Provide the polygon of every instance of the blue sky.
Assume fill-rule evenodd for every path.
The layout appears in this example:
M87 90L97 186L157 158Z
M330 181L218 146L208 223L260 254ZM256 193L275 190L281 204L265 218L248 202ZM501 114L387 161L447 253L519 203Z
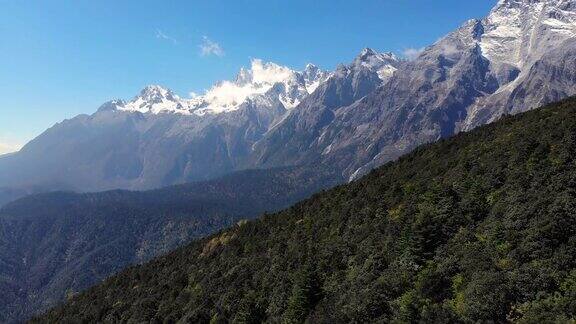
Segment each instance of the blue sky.
M184 97L190 92L200 93L218 80L233 78L241 66L247 66L251 58L260 58L299 69L311 61L325 69L333 69L338 63L349 62L364 47L400 53L428 45L471 18L480 18L486 15L497 0L464 1L456 0L206 0L171 1L65 0L36 1L30 0L0 0L0 147L21 145L58 121L83 113L93 113L101 103L113 98L131 99L146 84L162 84Z

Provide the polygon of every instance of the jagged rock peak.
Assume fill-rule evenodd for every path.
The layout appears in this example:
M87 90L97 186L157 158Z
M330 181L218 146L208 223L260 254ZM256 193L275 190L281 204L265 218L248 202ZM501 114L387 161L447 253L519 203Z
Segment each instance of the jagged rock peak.
M386 52L380 53L370 48L364 48L357 57L357 60L359 60L363 61L368 60L372 57L377 57L382 60L399 61L398 57L393 53L391 52Z
M545 52L570 38L576 37L576 0L501 0L482 22L484 30L480 44L483 54L495 64L508 64L519 68L536 60Z
M125 105L127 103L123 100L119 99L114 99L116 100L111 100L103 104L99 107L97 111L100 112L109 111L113 111L118 109L118 107L121 107Z
M353 63L353 67L360 68L365 68L371 71L376 72L381 80L385 81L389 79L397 69L401 62L399 58L394 54L390 52L380 53L370 48L364 48L356 58ZM339 67L339 70L342 70L342 67Z
M158 102L164 99L176 102L177 98L171 90L161 86L157 85L150 85L142 89L139 95L139 97L147 101L154 101Z
M194 95L189 99L180 98L167 88L157 85L151 85L144 88L139 95L129 102L119 101L109 102L98 111L111 110L157 114L162 113L195 114L201 116L208 114L216 114L234 111L238 109L245 103L257 98L264 99L259 101L274 107L279 101L286 109L294 108L306 96L314 91L320 83L326 81L330 74L311 64L307 65L303 72L296 71L284 66L258 59L252 59L249 68L241 68L235 79L231 81L222 81L213 86L202 95Z

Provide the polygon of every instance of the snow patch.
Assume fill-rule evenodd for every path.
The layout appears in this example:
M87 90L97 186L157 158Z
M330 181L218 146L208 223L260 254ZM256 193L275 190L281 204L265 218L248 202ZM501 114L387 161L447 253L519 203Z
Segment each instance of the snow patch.
M567 39L576 37L576 6L573 0L501 0L491 12L489 16L482 21L484 33L479 44L484 56L497 66L507 64L520 68L537 60L552 47L559 45ZM566 8L573 8L570 10L563 10Z

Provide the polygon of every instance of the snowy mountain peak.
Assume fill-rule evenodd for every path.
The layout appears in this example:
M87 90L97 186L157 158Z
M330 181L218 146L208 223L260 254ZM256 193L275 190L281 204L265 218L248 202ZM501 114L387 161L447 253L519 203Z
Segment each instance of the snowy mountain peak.
M120 106L121 107L122 107L126 105L126 102L124 100L118 99L114 99L116 100L111 100L103 104L99 107L97 111L99 112L110 111L118 110Z
M303 73L277 64L263 61L259 59L252 59L250 69L242 68L234 82L226 81L221 82L206 92L200 99L202 103L196 113L200 115L219 113L237 110L241 105L249 100L261 98L265 102L282 104L287 109L295 107L304 97L314 91L318 84L326 80L328 74L309 64Z
M172 101L177 101L178 97L170 90L161 86L157 85L149 85L143 89L138 97L145 101L149 102L153 102L157 103L165 100Z
M286 67L270 62L264 62L259 59L254 59L251 63L252 82L256 84L265 84L272 85L276 83L281 83L296 77L296 72Z
M564 4L573 2L573 0L499 0L495 8L498 8L502 6L507 6L511 7L515 6L517 7L524 6L528 6L541 4L545 4L557 6L561 6Z
M483 55L495 64L507 64L519 68L538 59L542 54L551 48L557 46L568 39L576 37L576 0L501 0L482 22L484 30L480 44Z
M311 63L308 63L305 68L305 71L316 70L320 69L315 65Z
M157 95L164 96L170 94L171 92L170 90L163 87L159 85L149 85L145 87L145 88L141 90L140 95L143 96L152 96Z
M183 113L186 108L186 103L177 96L170 90L161 86L155 85L150 85L141 90L140 94L129 102L125 102L122 100L111 101L108 108L115 107L115 110L124 111L146 113L153 113L155 114L167 112L178 112Z
M359 55L360 57L364 57L374 55L378 54L373 49L369 48L364 48Z
M470 20L457 30L438 41L431 51L441 51L445 57L459 56L463 48L479 48L481 53L490 63L494 72L499 75L514 74L518 75L517 71L524 71L551 49L556 48L569 39L576 38L576 0L500 0L490 12L488 16L481 20Z
M250 69L241 68L235 80L220 82L208 90L202 95L195 95L188 99L182 99L166 88L156 85L146 86L138 96L129 102L119 101L111 101L98 111L109 110L158 114L163 113L195 114L201 116L208 114L216 114L238 110L244 104L251 100L258 100L269 105L282 105L286 110L295 107L306 96L315 90L320 83L328 79L330 74L309 63L302 73L277 64L263 61L259 59L252 59Z
M305 69L302 73L307 91L310 94L314 92L321 83L325 81L330 77L330 73L322 70L314 64L307 64Z
M357 58L357 60L364 61L370 60L375 57L381 60L396 61L400 60L397 57L394 53L390 52L386 52L380 53L370 48L364 48L360 53Z
M325 73L324 71L320 70L320 68L313 64L309 63L310 64L307 64L304 71L302 72L305 78L309 79L313 79L318 77L320 74Z
M383 53L379 53L374 50L370 48L364 48L355 60L353 64L356 66L361 66L370 70L378 73L379 78L384 81L389 79L397 69L397 68L400 63L400 61L397 56L390 52Z
M242 68L237 76L235 83L240 86L248 84L268 85L272 85L276 83L280 83L295 77L296 72L290 69L271 62L265 62L259 59L253 59L251 62L251 68L249 69Z

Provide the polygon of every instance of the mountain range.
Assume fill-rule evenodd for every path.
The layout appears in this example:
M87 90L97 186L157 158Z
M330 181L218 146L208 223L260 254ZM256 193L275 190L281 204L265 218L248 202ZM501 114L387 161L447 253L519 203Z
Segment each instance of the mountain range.
M115 100L105 103L95 114L79 116L56 125L26 145L20 152L0 159L0 188L25 191L36 187L38 192L49 188L80 191L96 191L114 189L150 189L173 184L212 179L237 170L261 168L259 163L251 161L255 146L266 134L279 125L313 93L336 91L338 98L331 98L335 105L349 104L367 94L390 77L400 62L393 54L381 54L365 49L351 66L343 66L333 73L325 72L310 64L302 73L271 63L253 60L250 69L242 69L234 81L225 81L218 84L204 94L190 99L183 99L161 86L148 86L132 101ZM326 89L326 84L334 84L334 90Z
M234 81L221 82L203 94L185 100L160 86L148 86L132 101L115 100L105 103L95 114L79 116L56 125L32 141L16 154L0 158L0 188L27 191L34 187L92 191L115 189L149 189L174 184L214 178L237 170L299 165L320 162L331 165L345 177L352 179L383 163L395 159L420 145L497 120L503 115L522 112L575 94L576 64L573 59L576 49L576 6L574 0L501 0L485 19L470 21L427 48L413 61L404 61L389 53L379 53L366 48L351 64L339 66L334 72L325 72L311 64L301 72L253 59L250 69L242 69Z
M257 152L258 161L266 165L290 164L318 160L337 166L344 176L354 178L381 164L394 159L425 143L434 141L496 120L503 115L521 112L576 94L576 62L573 58L576 53L576 1L509 1L505 0L499 2L486 19L468 21L461 27L427 48L414 60L401 65L388 82L355 101L324 108L319 100L301 106L291 115L311 116L285 123L268 133ZM310 136L300 137L302 125L310 131Z

